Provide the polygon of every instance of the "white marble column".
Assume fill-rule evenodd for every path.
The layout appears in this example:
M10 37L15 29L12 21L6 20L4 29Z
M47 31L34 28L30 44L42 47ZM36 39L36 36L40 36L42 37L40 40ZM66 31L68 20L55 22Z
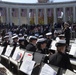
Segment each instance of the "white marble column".
M9 18L10 22L10 25L12 25L12 8L10 8L10 20Z
M28 7L27 12L27 24L30 25L30 20L29 15L30 9Z
M37 26L38 22L38 9L36 9L36 11L35 18L36 16L35 23Z
M76 20L76 15L75 12L76 14L75 6L73 6L73 21L75 24Z
M20 27L21 23L21 8L18 8L18 24Z
M56 9L55 7L54 9L54 23L58 22L57 21Z
M47 24L47 9L45 7L44 12L44 24Z
M66 10L65 9L67 8L63 7L63 21L66 22L66 12L65 14Z
M9 24L9 8L7 6L6 11L6 24Z

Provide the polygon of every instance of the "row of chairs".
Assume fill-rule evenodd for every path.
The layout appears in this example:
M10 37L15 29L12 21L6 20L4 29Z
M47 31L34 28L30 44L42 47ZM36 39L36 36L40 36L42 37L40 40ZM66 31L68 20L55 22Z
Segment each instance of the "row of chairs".
M8 45L6 49L4 47L0 46L0 62L9 69L9 70L18 75L46 75L44 74L48 75L52 74L50 75L63 75L61 74L65 72L66 71L61 68L51 65L43 63L43 59L45 56L45 54L42 54L37 52L33 52L21 49L18 47L17 46L14 50L14 47L13 47L9 45Z

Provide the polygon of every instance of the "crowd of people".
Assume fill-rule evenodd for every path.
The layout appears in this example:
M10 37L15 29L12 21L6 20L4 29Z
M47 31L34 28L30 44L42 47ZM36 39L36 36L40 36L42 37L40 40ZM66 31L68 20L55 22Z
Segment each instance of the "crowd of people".
M56 66L61 67L65 69L69 69L73 71L73 70L72 66L70 62L69 55L65 52L69 51L68 49L70 41L70 32L69 23L65 22L61 30L61 28L59 29L55 29L52 27L51 29L51 25L41 25L33 26L23 25L19 27L17 26L5 26L7 25L1 26L0 35L0 45L5 47L5 50L9 44L10 45L14 46L15 49L18 46L23 49L29 51L42 53L40 54L46 54L46 56L43 62L51 64ZM51 48L51 44L53 41L54 40L58 41L56 43L57 50L56 51L49 49ZM48 61L49 59L49 63Z

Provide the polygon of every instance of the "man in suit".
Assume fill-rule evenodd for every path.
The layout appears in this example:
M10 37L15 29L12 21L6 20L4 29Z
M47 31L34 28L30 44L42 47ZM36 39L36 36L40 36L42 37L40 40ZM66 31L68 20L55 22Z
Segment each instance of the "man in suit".
M73 71L72 67L70 62L69 55L65 53L66 43L66 41L65 40L61 40L56 43L57 51L57 52L49 57L49 64L51 64L65 69L69 69Z

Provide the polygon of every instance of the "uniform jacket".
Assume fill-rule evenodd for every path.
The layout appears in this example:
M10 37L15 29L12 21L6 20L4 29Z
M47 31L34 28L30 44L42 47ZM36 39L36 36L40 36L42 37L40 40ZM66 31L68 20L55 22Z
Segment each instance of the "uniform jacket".
M64 53L66 54L60 53L62 52L58 52L54 54L49 57L49 63L56 66L61 67L65 69L69 69L73 71L70 61L68 54Z
M26 50L34 52L36 51L36 47L31 43L30 43L26 46Z

